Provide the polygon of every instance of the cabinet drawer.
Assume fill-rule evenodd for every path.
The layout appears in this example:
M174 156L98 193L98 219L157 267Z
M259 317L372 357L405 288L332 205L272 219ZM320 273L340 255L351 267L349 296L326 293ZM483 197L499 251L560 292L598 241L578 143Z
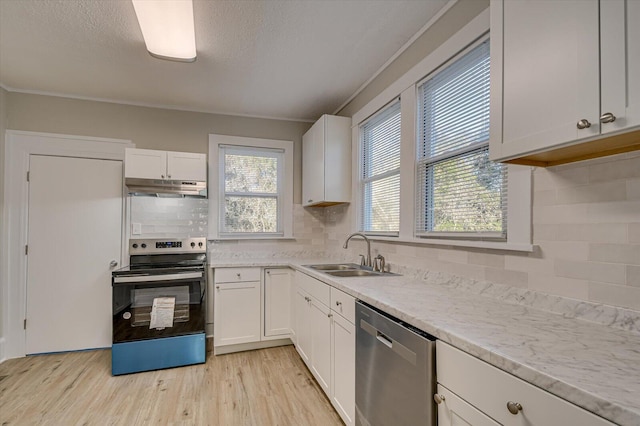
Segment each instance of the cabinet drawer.
M330 286L326 284L321 281L302 273L297 274L298 280L298 285L313 297L325 305L330 307Z
M331 303L330 308L334 311L340 314L346 319L353 324L355 324L355 298L338 289L331 287L330 289Z
M215 268L214 273L214 279L215 283L239 282L254 281L260 281L260 268Z
M612 426L613 424L587 411L507 373L438 340L436 348L437 374L438 382L477 408L503 425L532 426L574 425L589 426ZM514 415L509 412L507 405L509 401L521 404L522 410Z

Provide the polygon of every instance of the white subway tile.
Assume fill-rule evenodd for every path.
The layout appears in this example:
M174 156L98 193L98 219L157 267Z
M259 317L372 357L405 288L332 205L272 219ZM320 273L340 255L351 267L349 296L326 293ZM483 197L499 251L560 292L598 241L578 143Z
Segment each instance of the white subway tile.
M635 286L636 287L640 287L640 266L636 265L627 265L627 285Z
M579 279L592 280L602 282L618 284L626 284L626 267L622 264L587 262L568 260L555 259L554 268L555 275L561 277Z
M640 200L640 179L631 179L627 181L627 199L630 200Z
M640 265L640 244L618 244L596 243L591 243L589 246L589 260L601 262L620 263L627 264Z
M625 201L627 198L627 186L625 181L615 181L611 182L607 182L592 184L560 188L557 191L557 204L595 203L611 201Z
M601 164L595 164L588 167L589 182L597 182L640 177L640 157L634 157L632 158L622 158L614 162L609 162Z
M529 289L545 293L582 300L588 300L588 295L589 289L587 280L559 277L542 273L535 273L529 275L528 287Z
M640 287L621 285L615 285L606 283L591 281L589 284L589 301L633 309L640 310Z

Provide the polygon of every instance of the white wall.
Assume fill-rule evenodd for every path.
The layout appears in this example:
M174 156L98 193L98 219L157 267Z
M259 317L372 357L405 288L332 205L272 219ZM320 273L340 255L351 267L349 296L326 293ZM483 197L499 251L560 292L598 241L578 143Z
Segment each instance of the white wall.
M0 220L0 237L5 238L3 231L4 221L3 210L4 212L4 166L6 154L5 153L5 131L7 127L7 115L8 107L7 103L8 93L2 88L0 88ZM0 243L0 308L4 308L0 310L0 360L4 359L3 350L4 344L3 317L5 312L4 303L6 296L3 292L5 287L2 283L4 271L7 269L4 266L5 258L4 249L4 245Z

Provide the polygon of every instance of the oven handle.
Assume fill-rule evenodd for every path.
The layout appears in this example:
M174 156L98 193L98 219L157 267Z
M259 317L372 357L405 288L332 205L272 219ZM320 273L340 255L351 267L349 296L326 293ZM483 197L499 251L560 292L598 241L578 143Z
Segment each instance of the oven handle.
M181 273L161 275L149 275L127 276L122 276L114 277L113 280L114 283L124 283L145 282L149 282L168 281L181 279L202 278L204 273L202 272L190 272L188 273Z

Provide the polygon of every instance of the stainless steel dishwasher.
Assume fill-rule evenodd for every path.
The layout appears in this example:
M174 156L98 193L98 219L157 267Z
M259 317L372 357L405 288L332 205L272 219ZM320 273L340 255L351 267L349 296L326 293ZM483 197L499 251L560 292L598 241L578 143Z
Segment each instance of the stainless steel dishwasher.
M365 426L436 425L436 411L433 396L436 384L435 375L435 338L361 301L357 301L356 310L356 424Z

